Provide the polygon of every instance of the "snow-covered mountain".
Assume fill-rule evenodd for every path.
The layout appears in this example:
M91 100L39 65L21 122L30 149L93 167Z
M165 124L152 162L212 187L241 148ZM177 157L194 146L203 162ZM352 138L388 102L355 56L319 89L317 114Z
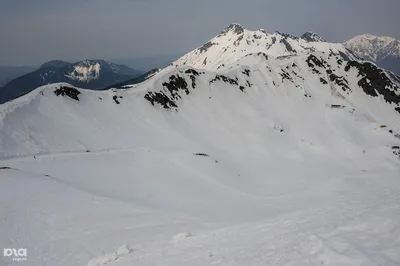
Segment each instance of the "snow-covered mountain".
M85 90L63 83L43 86L20 98L0 106L0 213L5 214L7 219L0 219L0 239L5 239L5 247L28 247L29 265L269 265L377 265L393 265L400 260L400 201L398 194L400 187L400 78L370 62L360 60L342 45L301 38L285 34L248 30L234 23L211 40L140 83L104 91Z
M53 60L55 61L46 62L37 70L19 77L11 81L0 89L0 104L17 98L37 88L44 85L60 82L66 82L79 87L87 89L101 90L111 85L139 76L140 72L123 65L114 64L103 60L86 60L74 63L70 63L58 60Z
M325 43L321 42L322 38L317 41L310 41L310 36L309 32L304 35L305 39L286 34L282 34L278 32L271 34L266 33L264 30L251 31L244 29L240 24L232 24L223 31L217 36L202 46L185 55L172 64L175 66L182 66L186 65L198 68L206 68L210 70L224 69L227 66L235 62L246 55L261 53L272 56L276 58L286 56L294 55L317 50L321 50L329 52L331 50L337 53L347 54L347 50L340 44Z
M396 73L400 74L400 41L397 40L391 37L382 37L376 36L369 34L364 34L355 37L345 43L344 45L359 57L372 61L376 63L380 66L384 68L388 69Z

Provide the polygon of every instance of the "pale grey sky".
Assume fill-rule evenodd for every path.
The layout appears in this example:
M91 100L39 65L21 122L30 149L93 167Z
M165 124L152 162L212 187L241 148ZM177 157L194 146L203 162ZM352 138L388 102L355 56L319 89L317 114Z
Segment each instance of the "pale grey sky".
M265 28L267 32L279 31L299 35L308 30L314 31L329 41L342 42L356 35L367 33L390 36L400 39L400 0L237 0L26 0L0 0L0 65L38 64L53 59L61 59L73 61L88 58L106 59L121 58L133 58L151 55L184 53L193 49L209 40L232 22L237 22L249 29Z

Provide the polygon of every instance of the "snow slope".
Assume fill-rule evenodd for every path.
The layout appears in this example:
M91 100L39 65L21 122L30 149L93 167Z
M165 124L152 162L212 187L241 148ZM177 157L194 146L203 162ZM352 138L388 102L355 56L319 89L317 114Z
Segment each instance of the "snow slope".
M28 248L27 262L13 262L11 258L0 257L1 265L326 265L398 265L400 261L400 196L400 171L399 148L400 142L399 81L395 76L378 68L374 64L357 60L342 45L307 41L277 33L273 34L251 32L235 24L213 39L216 44L201 53L198 48L143 82L122 90L92 91L72 88L69 84L57 84L45 86L0 107L0 240L0 248ZM230 42L239 36L243 36L237 47ZM297 50L289 52L288 45ZM275 45L271 36L277 36Z
M212 159L195 157L189 152L162 152L152 149L142 150L111 151L102 153L55 155L9 161L5 164L21 170L2 170L1 208L7 219L3 219L0 233L6 246L28 248L28 265L103 265L102 262L110 261L109 265L228 265L341 265L396 265L399 261L399 232L398 163L391 161L377 163L373 157L347 161L333 156L329 160L324 156L306 156L301 160L282 156L265 160L263 167L245 166L252 160L219 157L220 163L216 165ZM131 251L129 255L122 256L114 253L122 246ZM242 186L234 186L240 179L236 174L239 169L244 180Z

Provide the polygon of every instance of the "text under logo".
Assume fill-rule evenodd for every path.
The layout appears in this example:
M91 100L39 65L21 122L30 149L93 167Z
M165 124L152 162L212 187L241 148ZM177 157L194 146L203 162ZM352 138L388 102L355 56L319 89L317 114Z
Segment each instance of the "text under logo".
M4 257L7 257L12 258L13 261L18 261L16 262L22 261L26 261L27 259L27 249L22 248L18 249L12 248L4 248Z

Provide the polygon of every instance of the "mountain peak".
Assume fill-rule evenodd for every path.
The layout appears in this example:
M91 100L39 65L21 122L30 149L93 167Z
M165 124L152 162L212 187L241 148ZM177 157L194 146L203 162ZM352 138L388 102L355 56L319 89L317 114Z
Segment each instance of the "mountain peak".
M394 38L387 36L377 36L367 33L366 34L362 34L354 37L347 42L347 43L360 42L364 41L365 42L381 42L386 45L395 40Z
M228 33L228 32L232 32L238 35L243 33L245 29L243 26L237 23L232 23L221 32L221 35L224 35Z
M301 38L309 42L327 42L324 39L317 34L311 31L307 31L309 32L304 33Z
M385 58L389 56L397 58L400 58L400 46L399 42L395 39L391 37L385 36L376 36L368 33L366 34L358 35L346 42L344 45L354 53L358 56L367 59L367 60L378 61Z
M379 37L374 35L373 35L369 33L364 33L366 34L362 34L354 37L353 39L366 39L371 40Z
M175 67L180 66L190 66L201 69L223 69L228 67L233 63L240 59L250 55L264 54L268 56L279 57L305 53L317 49L328 52L333 51L340 51L346 54L346 50L343 45L326 43L321 37L314 33L310 33L306 35L310 41L305 40L293 35L277 32L274 34L269 34L262 30L252 30L246 29L239 24L233 23L222 31L220 34L213 38L203 45L185 55L174 62L170 65ZM318 47L314 47L315 42L324 42L324 45L318 45Z

